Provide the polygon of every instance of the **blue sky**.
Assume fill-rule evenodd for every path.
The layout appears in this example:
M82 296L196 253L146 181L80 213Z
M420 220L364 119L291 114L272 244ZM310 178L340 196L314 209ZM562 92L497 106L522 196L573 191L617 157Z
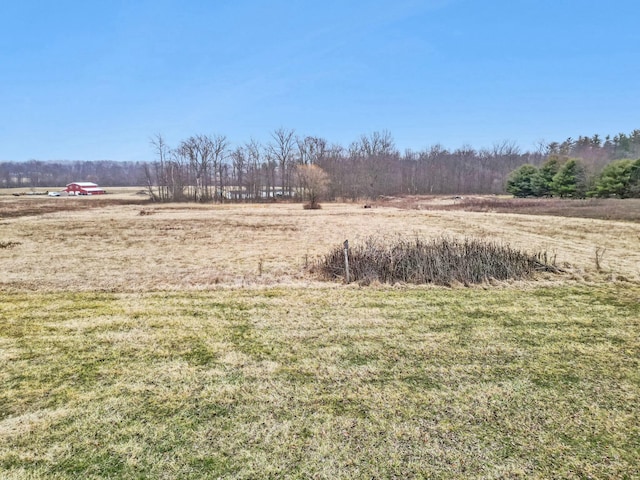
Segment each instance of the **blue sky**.
M299 135L315 135L346 146L361 135L383 130L391 132L398 148L419 150L437 143L453 149L467 144L480 149L508 139L527 151L540 141L559 141L580 135L628 133L640 125L640 2L575 0L308 0L19 0L4 0L0 6L0 160L152 160L149 138L160 132L171 146L194 134L225 134L234 146L250 140L269 141L271 132L280 127L294 129Z

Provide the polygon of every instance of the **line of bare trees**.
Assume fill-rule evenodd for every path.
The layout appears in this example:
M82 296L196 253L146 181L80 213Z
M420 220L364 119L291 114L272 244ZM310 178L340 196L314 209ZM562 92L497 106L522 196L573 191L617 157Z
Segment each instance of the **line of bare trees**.
M262 145L253 140L232 150L227 139L224 135L197 135L184 140L175 148L170 148L161 135L156 135L151 141L156 157L155 161L145 165L145 176L148 189L153 198L160 201L178 201L189 200L196 201L251 200L277 197L294 197L298 184L295 177L295 165L307 162L308 158L301 160L301 155L306 156L303 145L307 140L301 142L294 134L293 130L278 129L272 135L273 140L266 145Z
M522 151L512 142L502 142L490 148L478 150L467 146L451 150L437 144L418 151L399 151L390 133L385 131L362 135L347 146L331 144L324 138L298 135L293 129L280 128L272 132L269 140L263 143L253 140L234 146L224 135L198 135L189 137L175 146L169 146L160 134L152 138L153 160L145 163L103 161L97 162L0 162L0 187L56 187L74 181L94 181L102 186L145 185L156 201L259 201L277 198L297 198L313 189L316 202L318 191L327 199L353 199L406 194L471 194L504 193L506 180L511 172L525 164L540 166L551 156L581 158L586 167L596 174L615 158L640 158L640 130L601 139L598 135L539 145L535 151ZM309 178L322 178L325 185L320 189L310 184ZM299 166L315 166L313 176Z
M227 183L229 167L227 162L228 154L228 140L222 135L212 136L200 135L191 137L181 142L178 147L173 149L168 146L161 135L157 135L152 141L156 157L156 162L144 164L145 178L150 193L154 199L161 201L183 201L187 200L204 202L220 199Z
M74 181L90 181L98 183L103 187L124 186L137 186L144 185L145 180L143 162L128 162L107 160L91 161L52 161L30 160L25 162L0 162L0 187L8 188L13 187L31 188L50 187L62 187Z
M323 193L329 199L347 199L370 198L382 195L415 194L497 193L504 192L504 180L507 174L523 163L542 163L543 153L522 153L514 144L507 142L494 146L491 150L478 151L468 147L450 151L438 145L419 152L405 151L402 155L397 149L390 133L386 131L363 135L346 148L339 145L329 144L324 138L296 135L295 131L281 128L272 133L270 141L264 144L253 140L231 149L225 136L197 135L184 140L175 148L170 148L161 135L156 135L152 141L156 159L145 166L145 177L148 188L154 199L161 201L257 201L276 198L292 198L310 191L308 170L302 177L300 166L313 165L325 173L327 180Z

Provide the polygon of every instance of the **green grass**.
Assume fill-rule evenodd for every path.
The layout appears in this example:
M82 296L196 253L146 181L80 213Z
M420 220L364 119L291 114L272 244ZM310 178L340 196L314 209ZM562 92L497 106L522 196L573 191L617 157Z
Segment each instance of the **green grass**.
M612 284L594 286L534 287L523 290L384 288L287 289L131 294L3 293L0 303L0 479L150 478L640 478L640 285Z

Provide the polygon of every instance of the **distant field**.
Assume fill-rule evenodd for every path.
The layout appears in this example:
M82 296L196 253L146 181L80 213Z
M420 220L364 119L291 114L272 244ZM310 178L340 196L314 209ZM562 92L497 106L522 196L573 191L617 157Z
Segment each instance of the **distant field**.
M423 210L454 210L476 212L501 213L520 213L530 215L555 216L640 222L640 199L571 199L549 198L514 198L502 196L468 196L442 197L414 196L412 197L390 197L379 200L376 204L380 206L394 206L398 208L405 208Z
M59 188L51 189L44 188L31 190L22 188L0 189L0 219L14 217L38 215L55 212L94 209L109 206L120 205L143 204L148 202L148 196L142 194L142 188L137 187L133 188L121 188L110 190L104 195L75 197L71 196L51 197L47 196L46 191L59 191Z
M640 450L640 222L446 209L458 199L429 199L430 209L395 205L326 204L320 211L306 211L298 204L226 205L152 204L141 202L134 190L101 197L62 198L0 196L0 479L158 478L637 478ZM560 275L542 274L534 281L502 282L470 288L396 285L366 287L319 281L304 267L347 238L354 243L372 235L390 238L400 235L470 237L502 241L529 252L547 251L566 272Z
M134 191L120 197L112 196L36 198L0 196L0 242L10 242L11 248L0 249L0 289L41 291L68 290L130 291L204 289L222 285L233 286L287 284L320 285L303 267L347 239L354 243L372 235L392 238L397 235L471 237L505 242L531 253L544 251L571 272L569 276L578 280L595 281L601 278L640 281L640 223L553 216L397 208L393 206L364 209L361 204L326 204L320 211L304 211L300 204L236 204L218 205L141 203ZM599 254L600 272L596 264L596 250Z

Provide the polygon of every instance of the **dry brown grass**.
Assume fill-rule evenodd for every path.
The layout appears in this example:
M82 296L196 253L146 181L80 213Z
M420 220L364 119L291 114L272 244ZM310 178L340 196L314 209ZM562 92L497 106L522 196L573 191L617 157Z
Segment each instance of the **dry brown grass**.
M378 206L392 206L405 209L432 210L451 210L498 213L520 213L530 215L536 215L616 220L640 222L640 199L586 199L536 198L516 198L515 197L485 196L444 197L440 196L424 196L390 197L380 199Z
M50 199L58 206L97 206L33 213L31 199L23 199L27 213L1 217L0 223L0 323L0 478L519 478L635 478L638 446L640 260L638 223L510 214L382 208L364 209L357 205L325 204L321 211L304 211L301 205L98 205L96 198ZM314 280L303 266L348 238L354 242L374 235L391 239L400 234L425 238L468 237L502 241L525 251L555 253L557 263L569 262L571 274L556 280L463 289L402 286L350 287Z
M0 219L40 215L53 212L86 210L110 206L148 203L148 197L138 194L140 188L128 189L115 190L113 194L75 197L49 197L45 195L22 195L25 189L4 189L0 195ZM20 194L20 196L13 195Z
M101 202L136 202L135 194L125 193L123 197L47 198L0 197L0 211L27 209L29 216L3 214L0 223L0 241L13 246L0 251L0 290L130 291L204 289L216 286L240 286L281 284L319 286L320 282L306 272L305 265L345 240L356 241L373 235L392 238L400 234L433 238L444 235L456 238L470 237L504 242L529 253L548 251L560 266L570 266L574 278L580 280L611 278L640 282L640 224L606 220L482 212L438 211L381 207L365 209L353 204L325 204L322 210L304 211L299 204L226 205L160 204L128 205ZM70 210L32 212L33 204L84 205ZM596 271L596 249L606 249L605 257L599 258L601 272Z

